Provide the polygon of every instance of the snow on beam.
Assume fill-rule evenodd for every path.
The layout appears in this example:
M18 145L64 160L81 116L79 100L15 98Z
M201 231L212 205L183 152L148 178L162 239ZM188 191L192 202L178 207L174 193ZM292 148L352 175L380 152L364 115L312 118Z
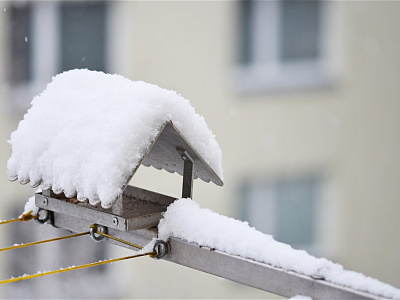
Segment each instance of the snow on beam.
M247 223L220 215L208 209L202 208L194 201L189 199L180 199L169 205L157 228L137 230L126 232L108 226L109 234L126 241L142 245L146 245L145 250L152 249L152 244L156 238L169 242L171 252L163 259L185 266L286 297L292 297L299 294L316 299L400 299L400 290L378 280L353 271L346 270L340 265L323 258L317 258L301 250L294 249L289 245L275 241L271 235L265 234L251 227ZM54 226L76 232L86 231L92 223L90 220L75 217L55 211L53 222ZM125 247L130 246L105 238L106 241Z
M166 241L171 237L171 254L176 262L217 275L288 297L299 295L309 296L313 298L346 299L345 294L350 291L355 296L349 298L360 298L364 293L366 298L375 299L381 298L390 299L400 299L400 290L390 285L357 272L346 270L342 266L327 259L314 257L303 250L293 249L290 245L276 241L272 236L261 232L252 227L247 223L218 214L208 209L200 208L198 203L190 199L180 199L169 205L158 226L158 238ZM218 251L207 251L211 254L185 246L180 242L175 244L175 239L207 247ZM216 252L220 254L212 254Z
M168 239L171 250L170 254L163 258L164 260L227 279L285 297L292 297L300 294L308 296L315 300L320 299L386 299L389 297L382 297L335 284L291 271L287 271L281 268L274 267L268 264L263 263L233 255L217 250L191 243L175 237L172 237ZM125 232L115 229L109 228L109 234L123 240L141 245L145 245L158 237L156 229L143 229L131 232ZM81 232L88 229L92 223L88 221L68 215L58 213L54 213L54 226L76 232ZM135 249L125 244L115 241L111 239L105 238L104 241L134 250Z
M310 297L314 300L321 299L382 299L386 298L348 288L322 280L277 268L267 264L229 254L207 247L202 247L193 243L189 243L177 238L171 238L169 241L171 249L171 254L166 257L165 260L172 262L227 279L256 288L278 295L289 298L298 295L306 295Z
M171 250L170 254L163 258L164 260L227 279L285 297L292 297L300 294L308 296L315 300L320 299L386 299L391 297L384 297L361 291L304 275L272 266L272 265L248 259L194 243L188 242L176 237L172 237L168 239ZM143 229L131 232L125 232L109 228L109 234L123 240L141 245L145 245L157 238L157 231L154 229ZM59 213L54 213L54 226L76 232L81 232L90 226L92 222ZM106 238L103 240L117 245L135 250L128 245Z

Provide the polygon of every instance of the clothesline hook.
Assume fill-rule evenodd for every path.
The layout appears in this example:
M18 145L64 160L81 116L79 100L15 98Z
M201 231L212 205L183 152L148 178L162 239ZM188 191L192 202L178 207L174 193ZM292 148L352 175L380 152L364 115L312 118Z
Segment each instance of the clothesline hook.
M107 231L107 227L100 225L94 224L90 226L90 236L94 242L99 242L105 237L102 235L97 233L99 232L107 234L108 230Z
M41 224L43 224L47 222L49 220L50 216L50 212L48 210L40 208L37 213L37 218L35 218L35 221Z
M158 260L159 259L161 259L170 252L170 248L169 244L161 240L157 240L154 245L153 248L153 252L155 252L158 254L156 255L151 257Z

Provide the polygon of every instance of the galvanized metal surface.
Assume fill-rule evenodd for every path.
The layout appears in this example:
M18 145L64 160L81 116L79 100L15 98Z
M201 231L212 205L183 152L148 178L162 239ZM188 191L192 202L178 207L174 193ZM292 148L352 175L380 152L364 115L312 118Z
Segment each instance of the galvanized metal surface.
M192 198L193 186L193 160L190 156L185 150L178 148L177 149L177 150L180 154L184 162L183 175L182 196L182 198Z
M186 242L177 238L170 238L169 242L170 246L170 253L163 258L165 260L224 278L253 287L286 297L292 297L299 294L312 297L314 299L381 299L381 297L374 295L333 284L328 282L270 266L270 265L228 254L195 244ZM56 227L63 228L73 232L83 232L88 231L92 222L88 220L58 212L54 212L50 222ZM127 232L108 227L108 234L123 240L143 246L153 239L157 237L157 228L139 230ZM104 241L134 250L136 249L130 246L108 238L104 238ZM98 224L106 225L99 219Z
M196 244L186 242L176 238L170 238L170 244L171 252L163 259L188 267L224 278L243 284L289 298L298 295L304 295L316 299L380 299L380 297L340 286L321 280L317 280L310 277L273 267L270 265L231 255L205 247L201 247Z
M124 231L130 231L145 228L149 228L157 226L161 217L161 213L166 211L168 205L176 199L174 198L135 187L129 186L120 199L121 203L117 203L119 207L117 211L113 208L109 209L104 209L99 205L93 206L88 203L80 202L75 199L57 199L52 197L56 196L46 191L45 194L54 196L45 196L39 193L35 195L36 206L42 208L56 212L76 217L93 223L97 223L108 227Z
M68 215L56 212L55 212L51 222L49 221L55 227L64 229L69 231L78 233L82 232L89 231L91 226L93 222ZM157 237L157 231L155 228L151 229L142 229L129 232L122 231L111 228L108 228L108 234L123 240L142 246L148 244L148 242ZM138 250L135 248L130 246L111 239L105 237L104 241L120 246L134 250Z
M192 159L194 164L193 173L193 178L199 178L206 182L210 182L211 181L220 186L222 186L223 182L214 171L203 159L177 129L171 122L167 122L161 130L159 135L156 139L143 160L142 164L146 166L152 166L158 169L164 169L171 173L176 172L183 176L184 163L179 152L176 149L180 148L187 152Z

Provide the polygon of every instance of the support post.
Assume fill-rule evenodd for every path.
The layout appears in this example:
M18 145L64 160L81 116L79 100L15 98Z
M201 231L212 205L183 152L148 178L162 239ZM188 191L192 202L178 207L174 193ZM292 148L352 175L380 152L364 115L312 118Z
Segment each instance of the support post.
M181 154L181 158L184 160L183 173L182 199L183 198L192 198L193 180L193 160L190 156L185 150L178 148L177 151Z

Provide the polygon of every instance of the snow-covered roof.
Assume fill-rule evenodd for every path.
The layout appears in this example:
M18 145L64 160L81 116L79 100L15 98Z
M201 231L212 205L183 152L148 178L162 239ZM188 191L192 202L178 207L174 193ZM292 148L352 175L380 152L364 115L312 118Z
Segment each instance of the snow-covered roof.
M33 188L40 185L42 189L51 188L57 194L63 192L68 197L76 197L81 201L88 199L93 204L100 202L103 207L110 207L121 193L140 163L179 172L179 168L173 168L145 158L154 143L166 127L171 128L188 143L213 175L205 178L195 172L194 176L222 185L223 172L222 167L222 152L213 134L207 125L203 117L196 113L189 101L173 91L166 90L154 85L143 82L132 81L121 76L86 70L72 70L55 76L42 93L33 99L32 106L19 124L17 130L11 134L10 142L12 153L7 164L9 180L18 180L24 184L29 182Z

